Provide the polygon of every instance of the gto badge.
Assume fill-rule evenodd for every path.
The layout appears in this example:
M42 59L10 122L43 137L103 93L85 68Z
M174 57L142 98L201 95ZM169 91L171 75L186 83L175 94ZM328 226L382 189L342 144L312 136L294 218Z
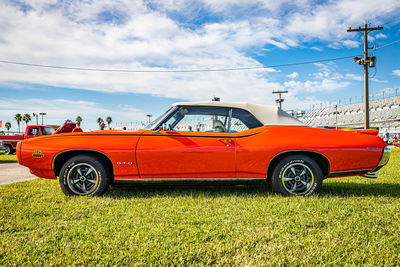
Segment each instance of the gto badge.
M34 153L31 155L35 158L40 158L44 157L43 153L39 150L34 150Z
M131 165L134 163L130 162L117 162L118 165Z

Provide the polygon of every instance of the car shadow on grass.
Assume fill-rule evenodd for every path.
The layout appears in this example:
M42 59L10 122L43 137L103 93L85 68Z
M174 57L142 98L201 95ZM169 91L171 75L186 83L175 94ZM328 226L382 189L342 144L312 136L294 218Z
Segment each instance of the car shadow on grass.
M393 197L400 198L400 184L386 183L381 183L365 184L349 182L344 182L332 183L324 184L322 191L320 195L322 196L327 195L348 197L349 196L370 196Z
M261 184L247 184L243 185L237 184L214 183L206 184L202 183L196 184L197 183L183 184L170 184L163 183L159 184L116 184L112 186L110 191L107 194L108 197L118 198L135 197L142 197L142 198L158 196L171 196L175 197L186 196L207 196L211 197L234 196L244 195L263 196L267 194L272 194L270 189L265 183Z
M273 193L269 185L264 183L260 184L229 184L221 183L199 184L165 184L129 184L125 185L119 184L113 185L111 190L107 193L107 197L118 198L136 197L143 198L158 196L170 196L174 197L187 196L227 197L232 196L273 196L278 194ZM400 197L400 184L384 183L378 183L368 184L349 182L332 182L324 184L319 196L322 197L353 197L377 196L386 197Z
M17 161L13 160L0 160L0 164L7 163L17 163Z

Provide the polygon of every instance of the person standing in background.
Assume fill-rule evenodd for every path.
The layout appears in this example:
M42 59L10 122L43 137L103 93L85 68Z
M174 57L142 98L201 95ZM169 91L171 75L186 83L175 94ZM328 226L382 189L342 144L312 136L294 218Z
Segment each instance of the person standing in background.
M83 131L80 127L80 123L78 122L77 121L76 126L72 131L73 132L83 132Z

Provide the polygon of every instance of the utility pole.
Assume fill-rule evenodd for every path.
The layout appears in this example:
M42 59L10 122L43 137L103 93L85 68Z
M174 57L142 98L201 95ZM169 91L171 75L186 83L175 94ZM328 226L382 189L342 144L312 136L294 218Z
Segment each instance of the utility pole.
M281 96L283 95L281 94L288 93L288 91L286 90L280 91L282 90L277 90L279 91L273 91L274 94L279 94L279 98L274 101L279 104L279 108L282 109L282 102L284 102L284 100Z
M375 30L380 30L384 29L378 25L377 27L370 28L369 29L367 24L365 23L363 28L359 27L358 29L352 29L350 26L347 32L364 32L364 53L363 51L364 58L362 59L359 57L355 57L354 60L357 63L364 66L364 128L367 129L369 128L369 95L368 72L368 67L375 67L375 60L376 60L375 56L369 56L368 53L368 33Z

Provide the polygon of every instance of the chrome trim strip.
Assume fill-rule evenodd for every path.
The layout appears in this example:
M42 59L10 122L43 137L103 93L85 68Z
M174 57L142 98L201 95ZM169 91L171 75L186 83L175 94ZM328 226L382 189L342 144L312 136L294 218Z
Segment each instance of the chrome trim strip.
M345 171L333 172L327 177L335 177L340 176L353 175L371 172L373 170L371 169L362 169L360 170L353 170Z
M363 177L373 179L377 179L378 178L378 174L376 173L369 173L362 175Z
M171 107L169 112L168 112L160 119L158 123L156 123L152 128L151 126L150 130L156 130L160 128L164 122L165 121L171 117L172 113L176 111L179 108L177 107Z
M263 178L120 178L118 179L114 179L115 184L116 183L146 183L146 182L150 183L154 182L155 183L165 183L172 182L170 183L191 182L207 182L216 181L221 182L225 181L229 182L242 181L240 182L247 181L264 181L267 179Z
M229 110L229 115L228 128L227 132L230 133L231 126L231 122L233 110L231 107Z

